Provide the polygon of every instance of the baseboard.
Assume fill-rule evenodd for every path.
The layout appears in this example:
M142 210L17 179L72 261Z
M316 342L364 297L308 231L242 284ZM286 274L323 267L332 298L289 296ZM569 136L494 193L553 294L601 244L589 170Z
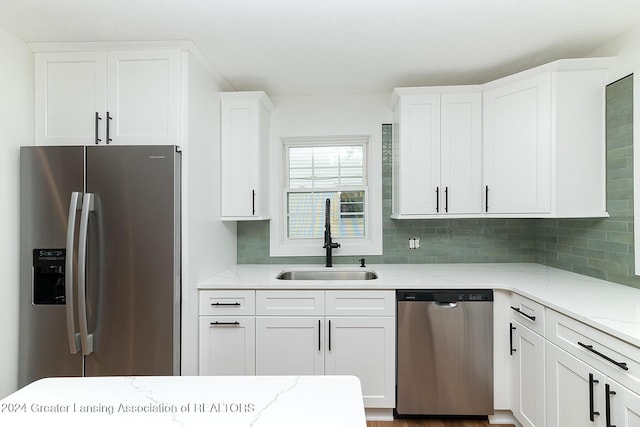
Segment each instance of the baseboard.
M508 410L495 410L493 415L489 415L489 424L512 424L517 427L521 427L521 425L514 416L512 412Z
M393 416L393 408L365 408L365 415L367 421L393 421L394 417Z

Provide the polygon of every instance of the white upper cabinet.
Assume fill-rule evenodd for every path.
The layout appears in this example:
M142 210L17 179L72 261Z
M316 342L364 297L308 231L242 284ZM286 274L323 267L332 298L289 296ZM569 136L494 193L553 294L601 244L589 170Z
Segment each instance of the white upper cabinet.
M459 214L479 214L481 201L481 155L481 94L472 87L424 87L420 88L400 88L395 90L391 100L394 112L393 157L393 209L392 218L423 218Z
M35 139L37 145L143 144L180 144L181 68L180 49L141 49L121 51L103 51L35 52Z
M484 134L483 157L485 196L485 213L550 213L550 123L551 81L549 73L522 80L484 91Z
M483 93L483 167L484 211L488 214L540 217L606 217L605 136L605 95L607 58L561 60L486 84Z
M605 88L609 58L561 60L478 86L421 87L395 89L391 98L393 113L393 187L392 219L448 217L554 217L606 217L605 122Z
M264 92L255 92L229 92L221 93L221 173L222 179L221 198L221 216L223 220L258 220L269 219L268 176L269 146L269 127L270 113L274 108Z

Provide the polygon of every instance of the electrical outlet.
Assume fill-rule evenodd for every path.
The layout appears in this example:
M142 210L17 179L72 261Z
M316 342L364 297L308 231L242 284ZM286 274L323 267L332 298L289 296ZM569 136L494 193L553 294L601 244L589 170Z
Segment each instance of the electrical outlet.
M409 239L409 249L416 249L420 247L420 238L418 237L412 237L410 238Z

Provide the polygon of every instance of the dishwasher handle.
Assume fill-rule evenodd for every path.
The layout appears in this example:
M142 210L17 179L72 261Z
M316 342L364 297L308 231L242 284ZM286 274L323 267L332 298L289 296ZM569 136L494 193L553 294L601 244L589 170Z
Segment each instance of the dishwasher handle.
M453 302L438 301L434 301L434 303L433 304L437 306L439 308L455 308L459 305L457 301Z

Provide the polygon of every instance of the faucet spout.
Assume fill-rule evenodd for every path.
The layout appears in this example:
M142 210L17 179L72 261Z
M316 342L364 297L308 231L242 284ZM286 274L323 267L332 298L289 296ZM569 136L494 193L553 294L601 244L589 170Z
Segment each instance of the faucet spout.
M326 267L333 267L332 258L332 249L339 248L340 244L332 241L331 233L330 218L330 200L331 199L327 198L325 204L325 220L324 243L323 248L327 249L326 250Z

